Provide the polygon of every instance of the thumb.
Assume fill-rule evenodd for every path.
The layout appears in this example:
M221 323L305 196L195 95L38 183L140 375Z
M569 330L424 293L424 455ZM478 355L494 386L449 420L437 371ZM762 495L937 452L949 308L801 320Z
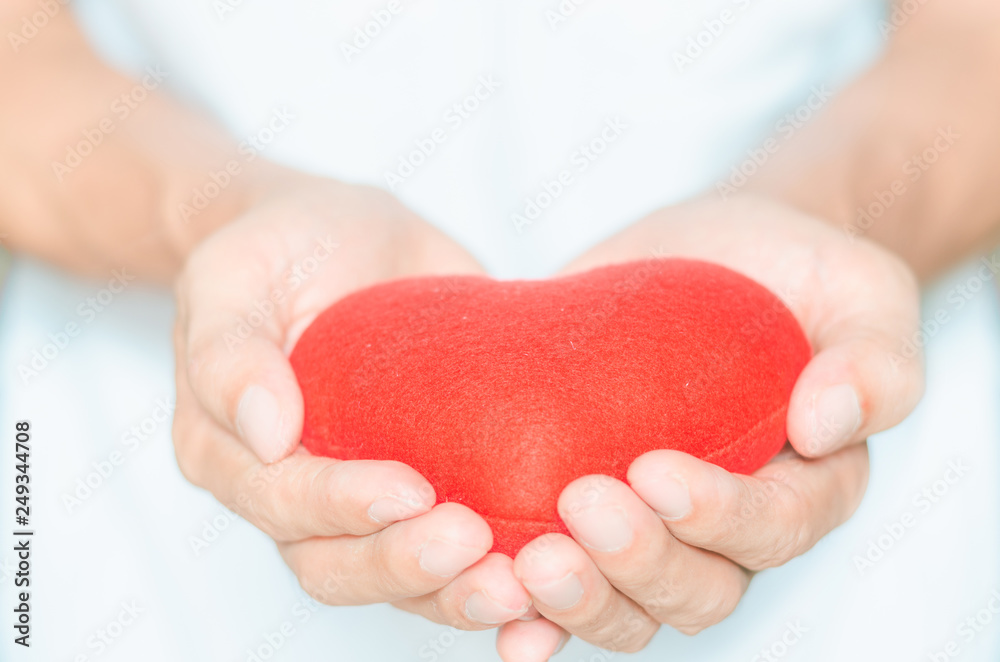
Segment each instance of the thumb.
M266 295L248 298L247 293L263 290L232 276L202 275L194 269L181 277L177 285L178 317L176 336L178 379L187 379L195 397L205 412L220 425L241 439L264 462L271 463L286 457L297 446L301 433L303 414L303 401L296 377L282 349L284 334L279 322L279 306Z

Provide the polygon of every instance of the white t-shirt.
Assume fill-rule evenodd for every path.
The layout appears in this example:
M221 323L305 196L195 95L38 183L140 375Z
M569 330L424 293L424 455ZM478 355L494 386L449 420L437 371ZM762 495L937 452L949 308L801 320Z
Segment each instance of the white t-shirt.
M99 50L126 70L162 65L170 90L213 113L232 133L272 159L318 173L386 187L467 247L498 277L547 275L594 243L654 209L730 180L734 163L752 173L755 149L773 133L781 146L828 96L871 62L880 50L883 3L870 0L762 0L571 2L412 0L340 3L293 0L270 3L229 0L120 0L80 3L78 10ZM97 317L81 316L80 305L105 285L75 282L31 262L19 261L12 272L0 310L0 421L30 418L36 428L37 526L35 645L27 656L3 637L2 659L59 660L492 660L493 633L459 633L382 605L360 608L318 608L307 599L267 538L182 479L172 457L166 413L172 408L171 307L166 295L132 285ZM691 639L664 628L645 652L632 656L607 654L575 640L557 660L928 660L954 640L962 660L995 660L1000 649L1000 622L987 622L992 591L1000 588L1000 491L997 487L1000 326L995 291L989 286L959 310L949 288L977 276L964 270L927 296L927 311L948 310L952 322L930 335L928 396L907 423L872 440L872 485L859 513L810 552L782 568L759 574L732 618ZM72 320L83 330L27 383L17 371ZM9 613L11 573L0 569L0 608Z

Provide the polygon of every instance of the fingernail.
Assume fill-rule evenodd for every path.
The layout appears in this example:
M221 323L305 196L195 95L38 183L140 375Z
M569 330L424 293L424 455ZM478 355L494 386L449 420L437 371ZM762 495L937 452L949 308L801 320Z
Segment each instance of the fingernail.
M553 655L560 653L565 647L570 640L571 636L568 632L563 632L560 638L560 642L554 652Z
M539 611L533 605L529 605L529 606L525 613L518 618L519 621L532 621L542 617Z
M642 490L642 498L665 520L679 520L690 514L692 507L689 489L683 478L677 475L663 475L658 480Z
M833 450L849 440L861 425L861 411L858 397L854 388L847 383L826 388L816 400L813 413L812 428L809 451L819 454Z
M572 572L564 577L548 584L537 585L525 583L525 587L537 600L554 609L563 610L571 608L577 604L583 596L583 587L578 577Z
M484 591L479 591L469 596L465 604L466 615L472 620L487 625L493 625L507 622L516 619L528 609L528 604L516 609L510 609L498 603Z
M485 554L484 550L458 545L436 538L431 538L422 548L419 555L419 562L422 569L431 574L441 577L450 577L457 574L474 563Z
M380 523L389 523L411 518L416 515L427 511L431 504L426 503L416 493L407 495L390 495L378 498L369 506L368 515L374 521Z
M263 462L270 463L282 458L287 449L288 443L284 420L278 400L270 391L258 385L251 385L244 392L237 408L236 425L239 434Z
M633 538L633 531L626 514L622 508L615 506L591 507L575 513L568 519L568 523L575 537L586 546L600 552L608 553L620 551L628 546Z

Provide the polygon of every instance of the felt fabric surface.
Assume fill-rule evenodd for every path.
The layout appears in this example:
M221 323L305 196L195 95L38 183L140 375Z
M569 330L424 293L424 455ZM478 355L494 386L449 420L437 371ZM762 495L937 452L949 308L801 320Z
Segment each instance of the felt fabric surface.
M790 311L762 285L721 266L693 260L661 259L610 266L556 279L536 281L500 281L474 276L412 278L375 285L336 302L317 318L300 339L290 357L306 402L302 444L314 454L350 459L398 460L415 468L434 485L438 500L463 503L486 518L494 533L494 550L513 555L535 536L554 531L567 532L556 509L558 494L575 477L601 473L624 480L629 463L644 452L665 447L686 452L738 473L751 473L772 458L785 444L787 406L794 383L811 356L810 345Z

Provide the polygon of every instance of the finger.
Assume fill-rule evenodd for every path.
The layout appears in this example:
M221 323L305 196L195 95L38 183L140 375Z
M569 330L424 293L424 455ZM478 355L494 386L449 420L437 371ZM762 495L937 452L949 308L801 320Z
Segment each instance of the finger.
M525 616L531 608L530 596L513 575L513 560L504 554L491 553L482 558L441 589L429 594L397 601L394 605L409 612L418 614L432 621L464 630L480 630L490 628Z
M829 283L817 275L816 291L810 294L810 300L828 302L822 309L807 301L799 306L816 353L797 380L790 402L787 424L789 439L799 453L808 457L826 455L849 444L859 442L902 421L922 396L924 383L922 353L917 343L907 343L919 326L919 304L916 281L904 264L881 249L860 241L839 259L848 262L841 269L851 277L840 276Z
M617 652L634 652L642 649L658 629L659 623L632 600L618 591L610 584L584 550L572 539L561 534L547 534L534 540L522 549L514 560L514 573L531 595L533 603L541 614L573 635L600 647Z
M320 602L332 605L355 605L397 601L430 593L447 585L452 579L484 557L492 545L492 533L484 520L466 507L455 503L443 503L419 517L401 522L368 536L341 536L333 538L318 538L279 544L279 550L307 593Z
M690 546L673 537L653 510L628 485L607 476L587 476L570 483L560 495L558 511L576 540L583 546L600 571L614 587L634 601L656 620L687 634L694 634L723 620L735 609L750 582L746 570L720 555Z
M220 425L241 439L265 462L274 462L288 455L298 443L301 434L303 403L297 381L287 358L281 349L283 333L278 320L278 304L266 293L258 292L254 281L220 274L212 278L200 278L197 266L190 266L182 275L177 284L179 307L175 341L178 362L183 362L183 373L201 407Z
M559 626L543 618L539 618L529 621L513 621L505 624L498 630L496 645L497 651L503 662L544 662L562 650L571 636Z
M378 531L392 522L406 519L428 512L435 502L435 493L429 482L408 465L389 461L344 461L312 456L302 451L271 465L263 465L250 450L199 410L188 385L179 382L173 432L178 464L185 476L194 484L209 490L219 501L277 540L296 540L313 536L362 535Z
M676 538L690 545L716 552L751 570L758 570L781 565L810 549L819 539L848 519L858 506L866 488L868 476L867 445L861 444L848 447L824 458L808 460L786 451L752 476L737 475L683 453L665 450L649 452L634 461L628 472L628 480L633 490L658 513Z

